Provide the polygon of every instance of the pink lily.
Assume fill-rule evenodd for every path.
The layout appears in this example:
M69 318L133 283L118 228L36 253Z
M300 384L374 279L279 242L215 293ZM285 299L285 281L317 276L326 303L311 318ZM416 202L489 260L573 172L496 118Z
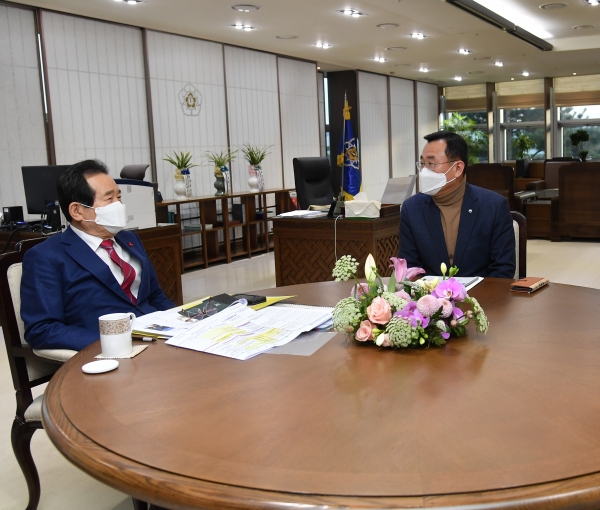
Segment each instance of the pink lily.
M411 280L416 276L420 274L425 274L425 270L421 268L407 268L407 263L405 259L395 257L391 257L392 264L389 266L394 268L396 282L401 282L407 280Z

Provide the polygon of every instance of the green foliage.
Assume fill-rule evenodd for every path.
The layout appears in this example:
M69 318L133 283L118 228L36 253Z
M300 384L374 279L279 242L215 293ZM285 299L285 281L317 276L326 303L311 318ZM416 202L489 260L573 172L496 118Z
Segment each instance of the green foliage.
M182 150L180 153L174 150L174 155L175 156L171 157L167 155L163 160L168 162L175 166L178 170L187 169L194 167L199 165L190 165L192 157L191 152L184 153Z
M516 131L516 136L512 139L513 148L515 152L515 159L530 159L529 150L535 148L536 144L526 132L522 130Z
M244 157L252 166L259 165L263 161L267 154L271 154L267 150L273 146L268 146L263 148L257 147L252 146L248 144L244 144L241 150L244 155Z
M463 138L466 142L468 147L468 161L469 165L478 163L477 154L486 144L488 135L476 127L476 122L472 119L457 112L452 112L450 118L443 121L443 129L457 134Z
M584 129L578 129L568 135L572 145L578 149L579 156L583 162L587 159L588 151L583 150L584 143L589 141L590 137L588 131Z
M226 166L236 158L237 150L232 152L230 148L226 150L218 153L212 153L208 151L204 153L209 163L216 167L221 167Z

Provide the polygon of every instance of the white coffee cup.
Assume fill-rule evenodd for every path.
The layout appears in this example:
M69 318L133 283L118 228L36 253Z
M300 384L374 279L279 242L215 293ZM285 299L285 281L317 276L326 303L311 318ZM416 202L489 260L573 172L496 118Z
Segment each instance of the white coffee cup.
M105 357L116 357L125 356L131 353L133 348L131 335L133 322L136 317L134 313L113 313L99 317L99 325L102 355Z

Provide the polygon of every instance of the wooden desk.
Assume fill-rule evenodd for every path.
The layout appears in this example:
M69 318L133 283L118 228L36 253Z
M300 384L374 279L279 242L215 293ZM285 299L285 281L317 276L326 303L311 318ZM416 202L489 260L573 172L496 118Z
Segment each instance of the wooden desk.
M376 219L327 219L277 218L273 220L276 279L276 286L328 281L333 280L332 271L336 260L335 255L336 248L338 258L343 255L352 255L359 263L359 276L364 278L364 264L369 253L373 254L378 268L388 277L391 273L389 258L398 255L399 229L400 214Z
M182 272L180 260L181 242L178 225L173 225L139 230L135 231L142 241L145 249L155 269L160 286L168 297L177 305L183 304L183 299L181 277ZM40 237L40 232L18 231L11 241L9 248L13 249L16 242ZM10 233L6 231L0 231L0 249L3 247Z
M132 360L122 360L116 372L92 376L81 373L81 366L101 351L98 341L75 356L54 376L45 393L42 421L51 440L69 460L101 481L138 498L174 509L196 508L288 510L292 508L455 508L549 509L600 508L600 380L598 376L600 325L596 317L600 290L554 284L531 295L510 293L510 280L488 279L471 291L485 309L492 325L487 336L476 334L471 323L468 337L451 340L444 349L393 351L349 343L339 334L310 357L264 354L243 362L156 343ZM270 295L298 294L294 302L330 306L350 293L350 283L327 282L262 291Z

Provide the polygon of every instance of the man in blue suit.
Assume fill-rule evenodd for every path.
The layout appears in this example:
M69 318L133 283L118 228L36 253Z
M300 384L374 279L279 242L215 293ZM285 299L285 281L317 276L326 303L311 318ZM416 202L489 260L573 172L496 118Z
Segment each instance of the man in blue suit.
M473 276L513 278L515 273L515 240L512 218L507 200L500 194L468 184L465 176L468 160L468 148L463 138L454 133L443 131L424 136L427 142L418 163L420 192L402 204L400 226L399 257L406 259L408 267L421 267L430 275L441 275L440 265L443 261L448 267L455 265L460 269L459 276Z
M114 180L109 176L105 165L99 161L87 160L74 165L59 175L57 189L61 209L71 225L61 234L55 235L28 251L24 256L21 289L21 316L25 324L25 340L36 349L68 349L79 350L99 339L98 318L105 314L120 312L133 312L138 316L159 310L165 310L176 306L165 295L159 285L155 272L138 236L122 229L126 224L125 206L120 202L120 191Z

